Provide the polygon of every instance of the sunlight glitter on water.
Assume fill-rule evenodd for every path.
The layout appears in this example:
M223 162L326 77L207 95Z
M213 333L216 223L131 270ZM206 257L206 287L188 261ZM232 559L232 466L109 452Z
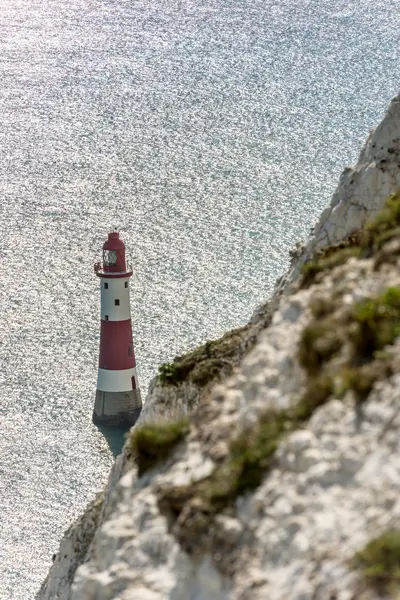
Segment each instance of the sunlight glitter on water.
M3 227L0 243L2 266L0 295L4 318L0 336L2 516L0 554L0 599L31 599L46 573L63 531L106 481L113 460L107 442L91 423L97 368L99 293L93 267L109 228L119 226L135 267L131 292L134 332L141 387L145 390L158 365L177 354L248 320L256 305L265 300L288 261L288 249L304 235L329 199L343 165L354 160L369 129L380 119L399 82L399 17L394 0L382 2L301 0L295 6L290 1L234 0L105 1L5 0L0 13L0 59L3 79L0 89L0 208Z

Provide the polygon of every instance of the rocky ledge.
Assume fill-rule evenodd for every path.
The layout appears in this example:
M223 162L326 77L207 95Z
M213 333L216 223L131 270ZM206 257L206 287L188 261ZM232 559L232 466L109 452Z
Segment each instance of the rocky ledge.
M382 123L370 136L357 166L344 172L329 209L323 213L313 238L294 258L285 288L283 279L273 300L258 310L250 324L161 367L150 388L145 407L111 473L102 506L99 499L66 534L37 599L109 600L203 600L366 599L400 597L400 470L398 429L400 425L400 196L400 98L394 98Z

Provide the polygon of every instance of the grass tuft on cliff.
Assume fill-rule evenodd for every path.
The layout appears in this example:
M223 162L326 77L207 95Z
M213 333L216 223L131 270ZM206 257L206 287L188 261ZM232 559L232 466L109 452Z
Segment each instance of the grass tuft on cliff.
M393 529L386 532L370 541L363 550L359 551L355 556L352 562L353 566L360 567L368 583L372 586L379 592L390 593L395 590L399 591L400 583L400 530Z
M189 433L190 427L188 419L183 418L179 420L165 423L153 423L145 424L133 430L129 438L128 446L134 456L137 460L139 476L167 458L171 450Z
M400 289L396 287L389 287L379 297L364 300L356 305L353 312L354 327L349 327L349 335L353 348L353 354L354 358L359 360L372 359L375 352L382 350L384 346L392 344L396 338L400 333Z
M301 365L311 374L315 374L320 370L321 366L340 350L343 344L343 341L335 324L329 318L324 320L316 319L308 326L304 329L299 343L298 358Z
M161 385L177 386L184 381L189 381L198 386L203 387L212 380L217 378L223 368L230 373L236 362L240 347L246 337L249 327L247 324L246 326L230 331L217 340L209 341L192 351L184 355L176 357L172 362L162 364L159 368L159 381Z

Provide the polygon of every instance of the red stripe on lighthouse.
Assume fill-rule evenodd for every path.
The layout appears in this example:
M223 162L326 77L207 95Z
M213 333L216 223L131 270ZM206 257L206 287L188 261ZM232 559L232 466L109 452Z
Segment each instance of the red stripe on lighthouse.
M135 368L135 358L132 337L132 332L131 319L122 321L101 321L100 344L99 369L120 370Z

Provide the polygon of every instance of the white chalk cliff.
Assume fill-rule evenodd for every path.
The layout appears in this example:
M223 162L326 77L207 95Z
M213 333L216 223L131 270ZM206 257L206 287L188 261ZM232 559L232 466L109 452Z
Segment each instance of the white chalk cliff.
M137 462L128 443L115 463L105 492L65 534L47 578L37 596L37 600L333 600L370 599L390 596L391 592L369 585L361 570L352 564L353 557L373 538L390 529L400 529L400 342L396 337L370 359L355 335L355 310L365 298L376 304L390 290L400 289L400 231L380 238L379 249L371 241L368 252L361 252L315 276L305 285L299 283L301 267L319 249L339 242L360 228L383 208L388 197L400 189L400 96L392 100L384 120L370 135L356 166L344 170L330 207L324 211L306 247L294 259L290 272L281 281L274 299L256 312L251 324L234 336L235 342L226 359L209 354L201 359L209 366L222 365L216 380L200 384L199 373L173 385L155 378L135 431L147 423L176 419L185 414L190 417L190 431L159 463L139 476ZM264 428L275 419L280 432L276 449L266 454ZM235 439L253 453L242 473L235 453ZM316 350L304 335L315 328L321 333L324 345ZM363 362L351 364L351 354L358 345L365 354ZM322 363L315 371L314 350ZM251 444L260 443L259 460ZM397 312L388 314L391 328ZM287 424L279 421L279 414L287 415ZM308 410L294 412L303 403ZM311 356L300 352L304 345Z

